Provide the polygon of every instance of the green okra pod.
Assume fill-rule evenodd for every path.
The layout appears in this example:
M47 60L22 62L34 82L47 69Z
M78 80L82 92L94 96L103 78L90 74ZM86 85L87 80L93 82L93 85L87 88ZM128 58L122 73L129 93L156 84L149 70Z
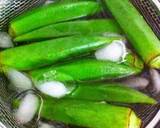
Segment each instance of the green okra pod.
M34 9L23 14L14 19L10 24L9 31L10 35L13 37L29 32L33 30L50 24L66 21L83 17L94 14L95 13L99 11L100 11L100 7L98 3L90 1L81 1L77 2L69 2L55 3L51 4L41 7Z
M122 32L119 26L114 20L110 19L97 19L95 20L83 20L64 22L56 24L49 25L36 30L30 32L19 36L14 39L15 43L16 42L33 41L42 40L53 38L61 37L65 36L80 35L98 34L100 34L99 35L107 32L108 33L122 33Z
M83 100L63 99L57 100L47 96L43 96L43 106L41 106L41 112L40 116L45 119L47 119L53 121L57 121L72 125L84 127L89 128L110 128L110 126L113 126L113 128L140 128L141 124L141 121L136 115L130 108L111 105L104 102L95 102ZM37 98L39 98L31 94L28 94L21 102L17 99L13 101L13 108L16 108L15 112L16 117L20 120L25 121L31 120L30 115L29 115L29 119L22 116L26 116L29 114L27 114L21 111L23 110L29 112L32 116L32 118L35 114L40 104L37 102ZM31 107L35 106L34 107L34 112ZM32 103L30 103L30 100L31 100ZM115 121L116 119L116 123L115 125ZM23 118L24 120L21 119Z
M59 121L68 124L90 128L110 128L112 125L112 128L132 128L130 127L136 128L140 128L141 122L141 121L130 108L115 106L104 103L99 103L87 101L66 99L56 100L55 100L47 96L44 100L44 104L41 113L41 117L51 120L55 121Z
M86 100L99 101L107 101L111 102L126 103L139 103L150 104L154 104L157 102L152 98L140 92L125 86L121 84L115 83L84 83L82 84L76 84L76 89L72 90L74 91L67 95L66 96L66 97L76 99Z
M53 80L65 82L76 82L91 81L96 80L115 79L125 77L132 75L139 74L137 73L141 72L141 69L123 64L121 64L109 61L104 61L93 59L82 59L80 60L79 60L64 64L56 66L52 66L44 68L31 71L29 73L35 83L38 84L35 82L51 81Z
M160 42L153 32L152 30L146 22L144 18L142 17L138 11L132 4L129 0L104 0L104 2L106 6L110 11L117 21L127 36L131 43L134 48L141 57L145 62L147 64L151 67L156 68L160 68L160 56L159 58L160 52Z
M106 102L123 103L127 103L132 104L139 103L144 104L142 103L149 104L155 104L156 102L154 99L140 92L125 86L121 84L115 83L97 83L93 82L87 83L68 83L64 82L64 83L56 81L47 81L47 80L43 82L39 80L39 84L35 84L35 87L43 93L43 94L51 96L54 98L66 98L82 100L88 100L97 102L108 101ZM47 89L48 87L49 89L49 90Z
M0 52L1 64L4 69L2 70L5 70L5 66L11 67L20 70L28 70L52 64L56 62L64 60L64 59L78 56L92 52L97 49L102 47L105 45L112 43L112 41L117 40L123 40L123 38L121 37L110 37L90 36L75 36L73 37L68 37L51 40L48 40L43 42L35 43L23 46L16 47L11 49L3 50L5 51Z

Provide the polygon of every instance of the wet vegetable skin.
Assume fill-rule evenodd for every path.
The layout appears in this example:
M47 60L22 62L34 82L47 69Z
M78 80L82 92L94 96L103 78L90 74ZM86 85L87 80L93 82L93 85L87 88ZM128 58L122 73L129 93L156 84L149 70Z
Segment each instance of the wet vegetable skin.
M145 62L147 64L151 67L158 68L160 68L160 56L159 58L160 52L160 43L159 39L158 39L144 19L137 10L132 4L129 0L122 0L124 1L118 0L104 0L104 2L106 6L110 11L123 30L130 41L133 47Z
M103 35L103 33L122 33L122 32L118 24L114 20L110 19L97 19L95 20L84 20L72 21L55 24L49 25L35 30L17 37L13 40L16 42L26 42L30 41L44 40L52 38L67 36L78 35L91 35L89 34L98 35Z
M46 81L50 81L55 80L65 82L80 82L97 80L114 79L116 79L126 77L132 75L137 74L142 71L141 70L141 69L130 66L128 66L124 64L120 64L108 61L101 61L94 59L80 59L82 60L73 61L73 62L60 65L56 66L50 66L48 67L35 70L29 72L29 74L32 78L35 84L39 84L39 80L41 82Z
M91 1L81 1L77 2L77 1L75 2L64 2L56 4L55 3L47 5L47 6L40 7L27 12L14 19L10 24L9 31L10 35L13 37L29 32L33 30L47 25L64 21L66 21L83 17L94 14L95 13L100 11L100 7L98 3Z
M87 100L91 101L100 102L105 101L115 103L133 104L137 103L142 104L156 104L157 102L157 101L150 97L138 91L131 88L124 86L126 85L115 83L95 82L77 83L65 83L67 82L63 83L63 84L68 91L68 93L67 93L61 97L57 97L60 98L66 98L82 100ZM42 84L37 84L34 85L38 90L40 85L48 82L54 82L52 81L44 81L46 82L38 81ZM44 93L47 95L49 95L47 92L41 92ZM50 95L54 98L57 98L56 96ZM49 85L52 86L56 86L54 85ZM41 89L40 91L42 91Z
M43 41L44 42L35 43L27 45L5 50L0 53L1 59L1 65L11 67L20 70L29 70L48 65L53 64L59 61L65 61L65 59L78 56L87 54L94 51L95 50L104 46L105 45L109 44L114 40L120 40L123 38L119 37L110 37L92 36L76 36L72 37L68 37L51 40Z
M156 102L155 100L144 94L140 92L130 88L124 86L124 85L116 83L85 83L81 84L76 84L76 89L72 90L74 91L65 97L76 99L86 100L99 101L107 101L111 102L126 103L140 103L151 104L155 104Z
M42 109L41 116L42 117L50 120L63 122L67 124L69 124L86 127L89 128L110 128L111 125L112 127L113 128L129 128L131 127L136 128L140 128L141 123L140 119L136 116L132 110L128 108L115 106L104 103L99 103L87 101L75 100L65 99L57 100L53 100L53 99L48 97L44 100L44 104Z

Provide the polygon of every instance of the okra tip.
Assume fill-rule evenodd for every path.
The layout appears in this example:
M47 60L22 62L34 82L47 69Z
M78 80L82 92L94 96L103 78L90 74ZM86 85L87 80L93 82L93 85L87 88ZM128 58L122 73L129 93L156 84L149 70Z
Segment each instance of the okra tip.
M13 26L12 28L12 24L11 26L10 24L8 32L11 37L15 37L15 34L16 36Z
M128 128L140 128L141 126L141 119L136 116L135 112L131 110L130 113L129 117Z
M148 96L147 95L146 99L148 103L145 104L157 104L157 101L155 99Z
M149 65L152 69L153 68L160 69L160 56L158 56L152 60Z

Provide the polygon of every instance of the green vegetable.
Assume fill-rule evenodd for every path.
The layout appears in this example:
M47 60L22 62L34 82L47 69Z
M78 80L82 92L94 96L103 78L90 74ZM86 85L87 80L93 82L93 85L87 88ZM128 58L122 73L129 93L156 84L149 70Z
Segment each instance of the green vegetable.
M96 80L115 79L125 77L132 75L137 74L142 71L141 70L141 69L134 67L128 66L124 64L119 64L114 62L106 61L102 61L94 59L80 59L82 60L72 61L72 62L61 65L56 66L52 66L40 69L34 70L30 72L29 73L33 80L35 84L40 84L37 82L43 82L50 81L54 80L64 82L76 82L91 81Z
M142 93L130 88L123 86L125 85L114 83L109 84L107 83L87 83L83 84L76 84L76 89L75 89L68 95L65 97L76 99L86 100L99 101L120 102L118 103L142 103L151 104L155 104L156 102L155 100L149 97Z
M139 68L141 70L143 70L144 66L144 65L143 61L138 57L140 56L138 56L132 52L129 52L124 59L124 62L121 62L129 66Z
M111 11L112 15L114 16L116 20L119 24L127 36L131 43L134 48L137 52L142 58L145 62L147 64L151 67L156 68L160 68L160 42L151 29L144 19L140 14L138 11L132 4L129 0L105 0L105 4L107 8Z
M117 40L123 40L123 38L121 37L110 37L90 36L75 36L73 37L68 37L51 40L48 40L43 42L35 43L27 45L5 50L1 52L0 53L1 61L0 63L4 69L5 71L5 66L11 67L20 70L28 70L48 65L52 64L59 61L65 61L64 59L78 56L86 54L104 46L105 45L110 44L112 41Z
M9 32L12 37L18 36L25 33L29 32L33 30L47 25L64 21L66 21L83 17L94 14L95 13L100 11L100 7L98 3L90 1L80 1L78 2L67 2L49 4L49 5L37 8L27 12L23 14L16 18L10 23Z
M106 32L109 33L122 33L121 30L115 21L111 19L100 19L96 20L88 20L76 21L72 21L55 24L50 25L33 31L22 35L15 38L14 40L15 42L32 41L43 40L51 38L61 37L63 36L80 35L98 34L102 34L101 35Z
M54 81L49 81L45 80L47 81L39 81L39 84L35 84L35 87L40 90L40 91L46 95L52 96L54 98L65 98L83 100L89 100L97 102L108 101L106 102L127 103L131 104L139 103L144 104L142 103L149 104L155 104L156 102L154 99L140 92L128 87L125 87L124 85L116 83L99 83L95 82L85 83L62 83L68 91L63 95L60 97L58 97L52 93L52 94L47 92L49 91L45 91L41 89L42 84L44 89L44 86L49 86L45 83L51 82L56 82ZM53 87L57 86L58 88L58 83L57 85L53 84L50 84L50 86L55 86ZM50 89L50 92L51 92L57 89L55 87L54 90ZM59 86L61 86L60 84Z
M111 128L109 127L116 128L140 128L141 122L140 120L130 108L120 107L111 105L104 103L97 103L88 101L74 100L68 99L54 100L50 97L46 97L44 100L44 104L41 113L41 117L54 121L59 121L68 124L90 128Z

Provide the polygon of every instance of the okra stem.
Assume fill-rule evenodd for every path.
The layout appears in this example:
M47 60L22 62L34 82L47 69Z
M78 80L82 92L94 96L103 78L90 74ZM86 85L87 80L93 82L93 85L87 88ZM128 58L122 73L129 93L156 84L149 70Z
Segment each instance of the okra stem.
M158 68L160 68L160 61L159 57L160 53L160 42L144 19L132 4L129 0L104 0L106 6L110 11L125 33L130 41L132 45L137 52L145 62L147 64L151 67Z
M79 18L94 14L95 13L99 11L100 11L100 7L98 3L90 1L81 1L77 2L69 2L55 3L51 4L41 7L31 10L19 16L12 21L11 21L10 25L9 30L10 35L13 37L26 33L41 27L51 24L55 23L62 22Z
M114 20L110 19L97 19L95 20L85 20L79 21L81 20L76 21L62 22L63 23L54 24L44 27L35 30L17 37L13 40L16 42L32 41L43 40L53 38L66 36L81 35L91 35L89 34L97 35L101 35L106 32L109 33L122 33L122 32L119 26Z

